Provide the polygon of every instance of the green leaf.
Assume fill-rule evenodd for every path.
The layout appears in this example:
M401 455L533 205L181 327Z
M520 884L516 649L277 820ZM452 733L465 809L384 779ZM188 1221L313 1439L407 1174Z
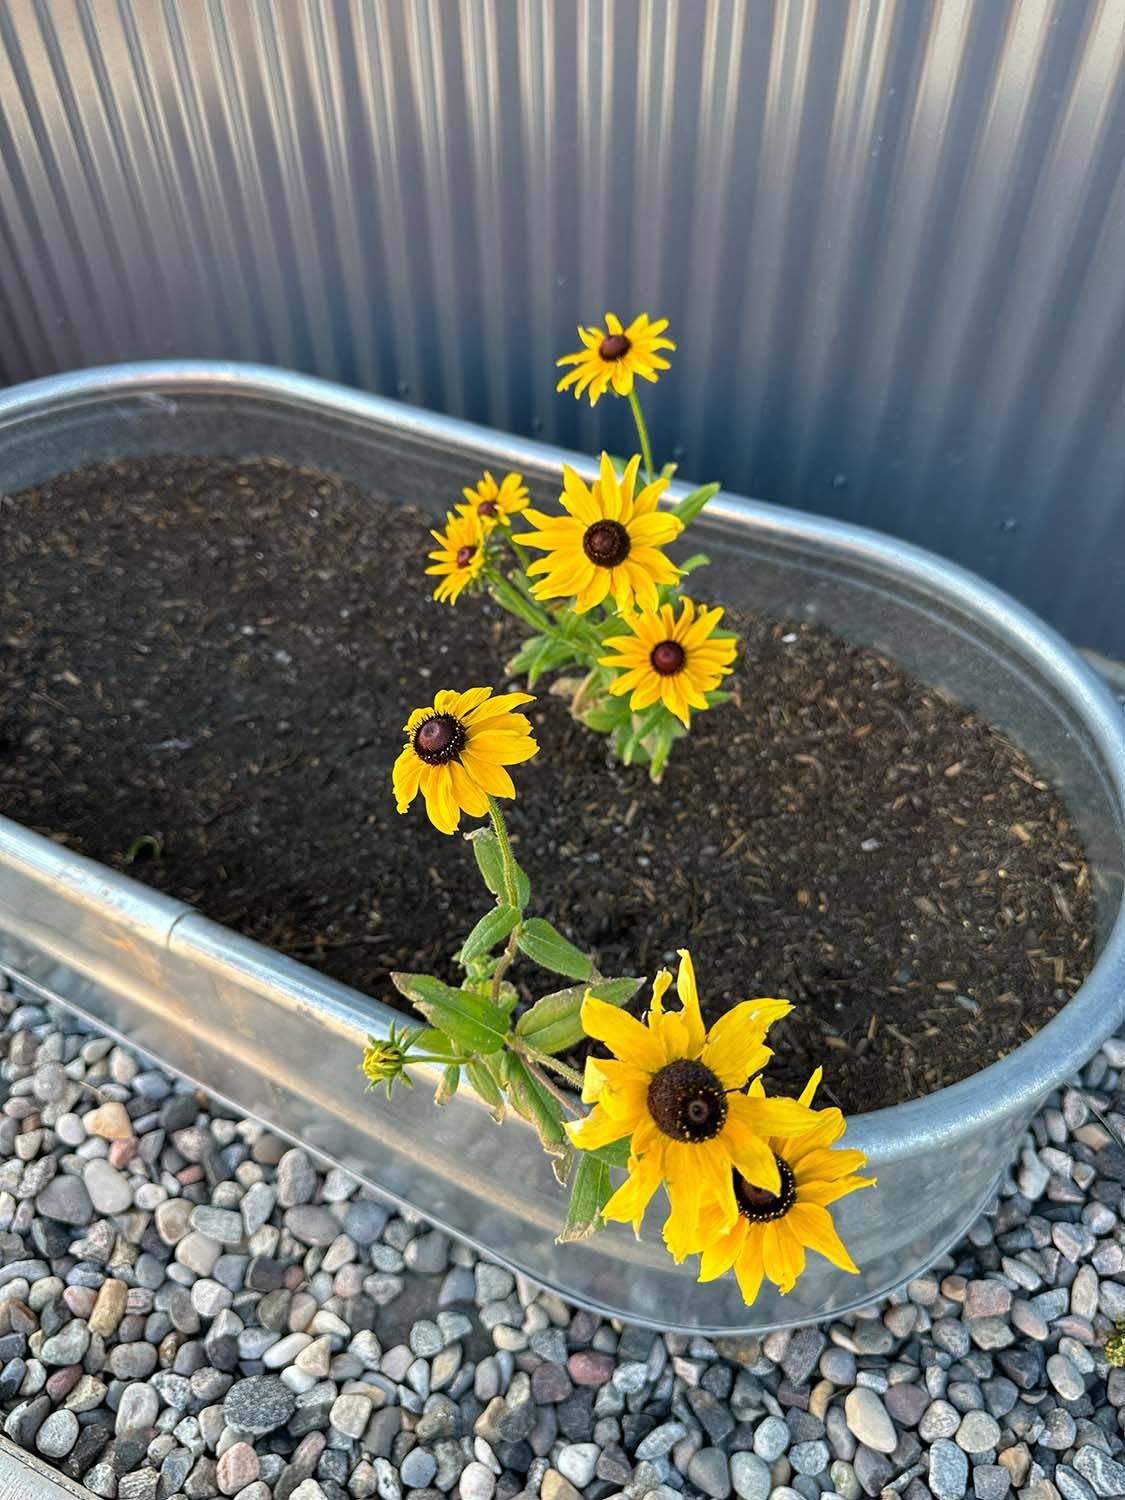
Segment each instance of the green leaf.
M456 1093L460 1084L461 1072L460 1066L450 1065L443 1070L441 1081L435 1093L434 1104L440 1107L447 1103Z
M441 1057L458 1058L463 1054L455 1042L442 1031L432 1028L425 1028L416 1032L412 1050L421 1053L426 1053Z
M668 717L668 712L662 702L658 702L634 717L630 734L625 738L621 752L621 757L625 765L632 765L637 758L637 753L646 739L657 727L663 719Z
M519 936L519 947L533 962L546 969L580 981L589 980L594 972L592 961L543 918L531 918L525 924Z
M421 1012L430 1023L469 1051L486 1054L500 1050L504 1045L508 1029L507 1016L484 998L461 989L454 989L432 976L400 973L390 975L395 987Z
M552 1168L558 1180L565 1183L574 1157L574 1151L564 1128L560 1103L549 1090L544 1087L519 1057L509 1053L507 1057L507 1077L508 1099L514 1109L535 1128L541 1143L552 1161Z
M697 518L705 506L722 488L718 482L702 486L691 493L673 507L672 512L686 527Z
M521 914L518 908L502 904L489 912L477 922L462 946L457 960L464 966L479 955L488 953L500 942L507 938L520 919Z
M658 726L647 745L650 756L650 779L654 782L659 782L666 766L673 744L685 732L677 720L673 720L669 723Z
M688 558L685 562L676 564L680 568L681 577L685 577L702 567L709 565L710 559L708 555L703 553L697 553Z
M499 896L503 894L503 868L499 844L493 831L489 828L480 828L464 836L471 844L481 874L487 887L492 894Z
M502 1122L506 1113L504 1098L490 1068L482 1061L474 1060L466 1065L466 1074L471 1085L477 1094L488 1107L493 1119L498 1123Z
M643 981L639 979L621 978L600 981L592 985L575 985L542 997L521 1016L515 1027L516 1033L539 1052L556 1054L577 1044L584 1035L580 1017L582 1003L587 993L617 1007L624 1005L637 993Z
M732 700L733 694L724 690L718 689L708 691L705 695L709 706L713 707L722 705Z
M575 1172L565 1225L556 1242L562 1244L583 1241L603 1227L602 1212L612 1193L609 1167L590 1153L581 1153Z
M465 836L471 845L484 882L491 893L499 897L504 897L503 867L499 844L492 828L480 828ZM522 910L529 904L531 891L529 879L517 862L515 866L517 897Z
M581 658L575 647L566 640L540 634L530 638L508 665L508 672L514 675L526 673L529 687L534 687L544 672L570 664L580 663Z

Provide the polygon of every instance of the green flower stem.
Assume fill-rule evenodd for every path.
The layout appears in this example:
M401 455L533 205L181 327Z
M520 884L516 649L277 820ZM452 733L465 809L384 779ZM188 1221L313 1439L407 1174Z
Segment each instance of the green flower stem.
M557 1073L575 1088L580 1091L583 1085L583 1079L582 1074L550 1055L542 1052L524 1043L521 1048L527 1058L538 1066L546 1068Z
M499 604L538 633L564 644L574 651L576 657L586 656L593 657L603 649L591 634L588 643L566 636L554 627L550 617L536 602L526 597L512 582L491 571L487 577L494 596Z
M504 538L511 548L519 563L522 570L526 575L531 560L526 551L507 529L504 534Z
M489 814L500 851L505 897L507 903L515 909L520 907L514 857L505 821L495 798L488 793Z
M635 389L629 391L629 401L640 440L648 483L653 483L655 475L651 448L647 429Z
M581 1118L581 1111L576 1108L573 1097L562 1090L533 1058L534 1054L527 1052L522 1052L528 1070L535 1078L569 1113L577 1118Z
M488 798L490 818L500 852L505 900L513 908L520 909L515 863L506 824L496 799L489 794ZM498 1002L504 976L516 956L522 925L520 920L512 930L504 950L493 973L491 996L494 1003Z

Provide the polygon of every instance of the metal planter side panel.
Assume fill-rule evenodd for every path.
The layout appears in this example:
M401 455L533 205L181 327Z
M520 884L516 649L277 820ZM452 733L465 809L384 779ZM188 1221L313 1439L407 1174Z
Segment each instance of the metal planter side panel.
M808 1322L878 1296L921 1268L966 1229L989 1194L1037 1103L1118 1025L1125 1010L1125 920L1121 908L1125 839L1125 728L1117 703L1061 641L1003 595L940 560L872 533L723 494L708 507L697 539L714 558L709 584L724 601L821 621L859 643L877 646L1002 723L1059 783L1086 840L1100 913L1100 957L1079 995L1036 1038L984 1072L926 1099L856 1118L851 1141L868 1152L881 1187L840 1205L841 1228L864 1272L852 1278L819 1261L787 1299L766 1293L748 1315L729 1280L701 1288L662 1252L656 1211L640 1244L622 1225L582 1246L555 1246L563 1199L529 1130L516 1120L497 1128L469 1096L434 1111L427 1078L388 1106L381 1092L365 1096L357 1066L363 1033L385 1028L388 1009L131 881L0 818L0 965L117 1033L159 1060L541 1281L603 1311L639 1321L718 1332ZM11 489L80 463L145 452L266 454L333 470L374 489L439 505L471 462L511 463L542 492L557 486L562 462L590 463L572 454L285 372L224 364L166 364L95 371L43 381L0 397L0 482Z
M732 490L890 530L968 565L1014 592L1077 641L1125 657L1125 343L1125 8L1111 0L614 0L194 0L10 0L0 8L0 372L9 381L115 360L179 356L260 360L299 369L581 449L630 443L627 413L607 400L595 411L553 394L553 361L606 306L668 312L681 343L673 374L648 396L660 443L693 475L721 474Z

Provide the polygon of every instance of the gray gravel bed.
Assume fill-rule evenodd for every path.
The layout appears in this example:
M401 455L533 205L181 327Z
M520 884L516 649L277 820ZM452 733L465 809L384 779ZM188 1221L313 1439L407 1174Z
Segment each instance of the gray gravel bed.
M0 1415L6 1435L106 1500L442 1500L542 1499L861 1499L1090 1500L1125 1495L1125 1371L1107 1367L1103 1341L1125 1309L1125 1231L1120 1214L1125 1155L1096 1113L1125 1130L1118 1091L1125 1041L1112 1041L1036 1118L995 1200L956 1251L877 1308L815 1329L725 1340L659 1335L598 1320L377 1201L341 1171L321 1172L303 1151L220 1108L64 1014L0 991Z

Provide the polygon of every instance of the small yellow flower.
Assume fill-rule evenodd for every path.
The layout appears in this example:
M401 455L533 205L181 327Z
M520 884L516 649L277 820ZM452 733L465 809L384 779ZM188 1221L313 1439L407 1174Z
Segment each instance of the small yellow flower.
M549 554L530 563L529 576L542 575L531 589L537 599L574 597L576 613L585 613L611 594L621 612L635 604L655 611L659 602L658 585L675 583L680 571L659 549L671 542L683 529L682 523L669 513L656 510L668 481L662 477L634 494L641 457L633 456L619 481L608 454L602 453L599 478L589 487L574 470L564 465L564 489L560 499L566 514L554 517L530 508L525 517L537 530L519 535L516 540Z
M462 692L438 691L431 707L414 710L404 727L408 742L393 766L393 787L399 813L405 813L420 790L431 822L441 831L451 835L458 828L462 811L473 817L485 817L489 809L488 797L515 798L515 788L506 767L527 761L540 750L531 733L531 724L524 714L512 710L533 700L531 695L516 692L494 696L491 687L475 687Z
M723 615L723 608L698 608L690 598L684 598L678 621L671 603L663 605L658 613L648 611L624 620L632 634L609 637L604 644L617 654L600 658L600 664L622 670L609 688L617 697L631 692L630 707L637 712L659 701L688 728L691 710L708 708L706 694L718 687L722 678L731 672L738 645L733 639L713 639L713 633Z
M700 1281L714 1280L733 1267L746 1304L754 1303L765 1277L774 1282L783 1294L791 1290L806 1267L806 1249L814 1250L845 1271L859 1272L837 1232L827 1205L861 1188L874 1185L875 1179L853 1175L866 1165L866 1157L856 1149L832 1149L845 1132L846 1123L840 1109L830 1108L814 1112L815 1125L807 1132L769 1141L781 1179L781 1187L768 1191L735 1174L734 1189L740 1217L730 1226L724 1201L707 1204L700 1216L698 1248L702 1247ZM823 1072L818 1067L799 1099L802 1105L810 1106ZM762 1085L755 1079L750 1096L765 1099Z
M587 1061L583 1098L595 1106L588 1116L567 1126L575 1146L590 1150L631 1137L629 1176L603 1209L604 1218L632 1222L638 1235L645 1210L662 1181L666 1184L672 1209L665 1231L671 1245L698 1245L698 1217L705 1201L716 1199L727 1224L735 1223L739 1210L734 1190L734 1171L771 1192L780 1192L783 1183L774 1153L765 1142L770 1135L790 1136L808 1130L816 1118L806 1107L788 1099L768 1100L740 1092L773 1054L763 1041L770 1025L793 1009L786 1000L760 999L738 1004L705 1031L690 953L682 949L677 986L682 1009L666 1013L662 1002L672 977L666 969L656 976L647 1024L588 994L580 1012L586 1034L610 1047L615 1057Z
M521 475L513 472L506 475L498 486L490 471L484 471L483 477L475 487L466 487L462 490L468 505L456 507L461 514L469 510L478 517L486 535L497 527L510 524L512 516L526 509L531 498Z
M438 543L438 549L427 554L435 563L424 571L429 575L438 575L440 580L434 592L434 599L454 603L466 587L476 582L480 577L486 562L483 525L474 512L468 512L467 507L459 507L457 512L448 514L443 532L435 530L430 533Z
M658 351L676 349L675 342L661 336L669 325L666 318L650 322L647 314L638 315L626 329L614 314L606 313L605 327L579 327L578 332L584 348L557 360L558 366L575 365L558 383L557 390L561 392L573 384L576 400L587 390L592 407L611 385L617 395L628 396L633 389L635 375L654 383L658 378L658 373L671 367Z

